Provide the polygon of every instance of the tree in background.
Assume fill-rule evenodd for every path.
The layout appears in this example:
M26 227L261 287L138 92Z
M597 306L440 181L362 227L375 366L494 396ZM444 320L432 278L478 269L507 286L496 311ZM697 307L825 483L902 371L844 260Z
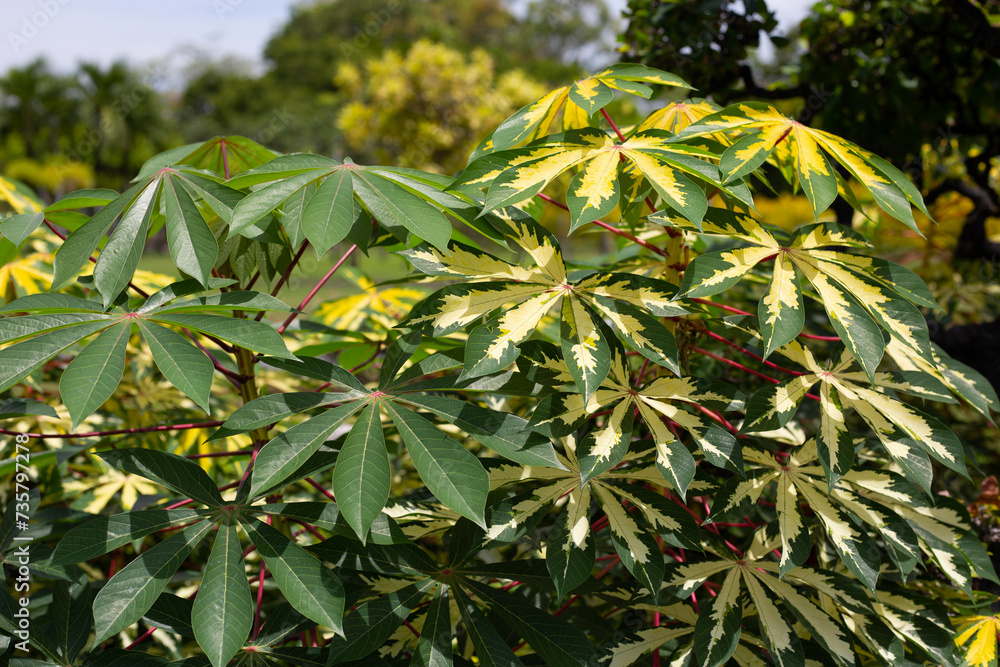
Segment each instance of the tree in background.
M342 63L335 80L350 100L343 108L337 122L350 155L360 161L386 164L394 161L401 166L451 174L463 167L483 135L515 111L543 94L544 88L518 69L497 75L492 58L483 50L475 50L467 57L460 51L422 39L404 53L390 51L361 65Z
M121 61L106 67L84 63L71 75L54 74L42 58L23 67L9 69L0 80L0 134L5 138L0 145L0 161L50 196L84 185L97 184L119 187L151 156L168 147L177 138L166 116L163 101L151 79L152 71L142 72Z

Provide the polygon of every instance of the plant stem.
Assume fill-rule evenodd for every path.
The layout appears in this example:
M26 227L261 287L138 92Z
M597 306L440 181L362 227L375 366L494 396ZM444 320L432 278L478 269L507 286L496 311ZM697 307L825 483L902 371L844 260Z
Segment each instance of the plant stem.
M283 333L290 324L305 308L316 294L323 286L336 272L351 255L357 249L357 245L352 245L328 272L319 281L302 301L299 305L296 312L291 313L277 330L279 334Z
M101 437L105 436L179 430L184 430L200 428L210 428L220 426L224 423L222 420L205 422L170 425L163 425L125 429L81 433L65 434L25 433L0 428L0 433L13 436L21 435L35 439L67 439L87 437Z
M271 296L277 297L277 295L283 287L289 278L293 270L300 260L309 244L308 240L303 242L296 254L290 262L289 265L271 292ZM255 321L260 321L263 317L266 311L260 311L255 318Z

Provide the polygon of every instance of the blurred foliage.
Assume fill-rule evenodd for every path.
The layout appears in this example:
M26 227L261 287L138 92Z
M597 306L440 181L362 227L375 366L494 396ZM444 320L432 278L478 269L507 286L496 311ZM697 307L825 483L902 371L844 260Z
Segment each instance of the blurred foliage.
M351 101L344 106L338 120L349 154L360 162L384 164L393 162L401 166L451 174L463 167L483 135L515 111L544 94L545 88L518 69L496 75L493 59L484 51L476 49L469 56L443 45L422 39L403 53L390 51L360 66L342 63L335 80Z

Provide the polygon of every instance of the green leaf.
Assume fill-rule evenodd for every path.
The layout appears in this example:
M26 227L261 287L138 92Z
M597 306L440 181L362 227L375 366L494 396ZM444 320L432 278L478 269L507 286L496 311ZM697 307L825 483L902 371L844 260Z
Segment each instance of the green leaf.
M389 400L383 404L396 425L418 472L427 487L442 503L485 529L485 508L489 485L488 475L479 460L462 446L441 432L426 418L405 408L399 408Z
M351 169L343 168L333 173L321 183L302 211L301 227L306 237L314 247L318 258L346 237L357 217L357 207L354 199Z
M7 419L27 417L38 417L42 416L55 419L59 419L58 413L50 406L37 400L8 398L0 400L0 419Z
M742 568L734 567L728 573L711 605L710 609L699 615L694 631L694 650L700 660L701 667L717 667L729 660L738 645L741 634L742 610L740 581Z
M330 169L311 169L289 176L249 194L237 204L233 211L229 232L229 238L239 234L251 236L256 224L270 215L272 211L299 189L329 173ZM241 184L235 184L250 178L250 172L230 181L230 187L245 187Z
M3 319L4 329L0 334L0 343L5 343L30 337L44 332L72 327L92 322L104 321L108 327L116 321L110 316L97 313L47 313L36 315L25 315Z
M72 662L86 644L89 638L93 621L92 607L94 602L90 584L86 574L82 573L76 581L57 580L53 585L52 612L54 639L60 653L68 662Z
M252 519L243 523L252 542L257 548L278 587L293 607L305 616L339 634L343 634L342 621L344 609L344 588L334 570L329 569L318 559L277 530L262 522Z
M55 253L52 291L60 289L78 275L79 270L98 246L101 240L118 217L127 207L131 207L150 185L151 181L145 181L134 186L107 205L89 220L69 235ZM150 191L155 192L155 185ZM145 199L148 204L149 195Z
M112 550L140 539L159 530L177 524L192 521L203 514L191 509L151 509L127 512L109 516L98 516L70 529L58 542L51 560L53 565L63 565L89 561Z
M191 624L191 612L193 601L168 593L162 593L141 619L150 626L166 630L186 638L195 638Z
M325 442L335 429L363 406L361 402L351 402L329 409L320 415L293 427L271 440L260 450L253 469L250 496L256 497L286 482Z
M397 629L430 589L438 583L436 580L426 579L362 604L355 610L344 616L344 638L335 637L329 646L328 665L334 665L364 658L381 646Z
M153 204L158 190L158 185L152 185L141 192L125 213L98 257L93 271L94 285L101 294L106 308L113 302L131 279L138 265L150 227L154 208Z
M338 456L333 478L333 491L342 513L364 544L372 524L381 512L388 498L391 485L391 470L383 433L378 400L369 403L359 415Z
M418 331L412 331L398 337L386 350L379 376L379 390L383 390L392 384L392 381L402 367L418 349L423 335Z
M549 665L556 667L577 667L596 658L596 651L583 631L560 618L549 614L505 591L487 586L467 579L464 584L479 597L490 605L492 612L496 614L517 633L524 638L536 653Z
M443 396L405 393L394 397L397 401L405 402L424 409L457 426L474 438L507 459L523 465L561 468L563 466L549 440L528 428L527 420L514 414L487 409L466 401Z
M95 332L108 327L109 321L102 319L97 321L48 332L0 350L0 391L4 391L28 376L54 356L70 346Z
M157 367L168 381L190 398L206 412L210 412L209 403L214 371L212 363L207 356L175 331L137 317L136 322Z
M27 311L38 313L55 312L77 313L81 311L100 314L104 312L103 306L100 302L60 293L41 293L23 296L8 304L0 306L0 313ZM4 324L9 324L11 320L7 320Z
M206 565L202 582L192 608L192 624L195 637L214 667L225 667L243 646L253 625L254 609L237 531L237 523L230 515L220 523L211 553Z
M207 285L218 254L218 242L186 189L172 177L164 178L163 191L163 199L165 203L166 231L170 255L177 267L182 271L198 279L203 285Z
M131 448L111 450L97 453L108 464L123 471L142 476L166 487L183 496L212 507L222 506L224 502L215 484L204 470L194 461L171 453L148 449Z
M288 350L281 336L268 324L251 320L205 314L187 313L164 314L152 313L149 318L156 321L172 324L216 337L240 347L276 357L294 360L294 355Z
M504 639L479 609L476 604L463 593L456 589L457 605L462 615L464 625L474 647L479 663L485 667L522 667L523 664L510 648Z
M19 247L43 222L45 218L45 214L41 212L36 213L27 213L10 216L0 221L0 234L12 243L15 247Z
M319 407L325 404L338 401L339 397L322 392L284 392L259 397L237 408L220 428L211 436L210 441L249 431L279 422L286 417Z
M446 249L452 233L451 223L437 208L388 179L379 177L371 173L359 169L354 171L354 189L361 200L377 220L384 225L400 226L442 250Z
M108 328L87 345L66 368L60 378L59 386L61 398L71 416L73 429L111 397L121 380L124 370L126 349L131 329L131 322L126 320Z
M426 618L422 627L416 650L410 663L410 667L451 667L453 663L452 638L450 611L450 605L446 588L442 586L429 606Z
M158 307L154 310L147 308L148 302L143 308L157 314L163 313L186 312L194 311L199 312L224 312L236 310L247 311L260 311L265 310L290 312L294 310L282 301L267 294L254 291L231 291L204 297L199 297Z
M361 397L371 393L355 376L345 369L322 359L307 357L306 358L278 359L269 358L264 362L270 366L285 370L291 373L301 375L329 383L348 392L348 396L337 396L342 399Z
M212 524L208 522L200 522L184 528L179 532L145 551L108 581L95 597L93 607L96 626L95 646L139 620L152 605L198 542L210 531Z

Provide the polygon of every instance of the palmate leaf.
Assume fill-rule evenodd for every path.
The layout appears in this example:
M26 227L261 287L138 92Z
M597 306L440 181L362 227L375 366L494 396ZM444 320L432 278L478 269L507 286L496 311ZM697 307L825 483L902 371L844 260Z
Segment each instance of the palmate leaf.
M721 184L715 166L705 160L715 156L711 152L689 146L668 143L669 133L656 130L648 130L632 135L623 142L600 130L586 129L572 131L546 138L527 147L492 154L473 162L459 178L455 187L468 190L488 186L483 214L521 202L535 195L565 170L578 166L579 172L571 183L567 197L572 231L630 202L619 202L621 194L632 190L620 182L621 162L638 171L669 205L697 227L709 206L702 183L738 200L739 196Z
M633 413L637 410L651 432L658 450L658 466L668 471L664 477L683 496L694 474L694 459L685 447L677 441L662 419L667 418L689 433L711 463L742 473L742 460L738 441L731 434L700 416L681 407L685 404L726 411L742 409L744 395L724 382L691 377L679 378L657 378L636 389L631 386L624 355L616 343L612 348L611 373L588 400L577 394L555 394L529 424L535 428L549 428L553 433L564 434L576 429L589 414L599 410L613 410L604 424L591 432L581 444L578 454L582 480L586 482L617 465L627 451ZM535 342L525 348L532 362L544 366L558 374L551 382L558 383L560 377L568 379L568 363L551 344Z
M931 348L925 320L909 301L924 306L936 305L920 280L904 267L828 248L839 246L870 247L865 239L851 230L834 223L815 223L798 228L787 243L782 243L750 216L721 209L710 209L702 226L705 234L733 236L756 245L750 247L708 253L695 258L686 271L676 298L706 296L719 293L734 285L758 264L769 258L774 259L771 283L759 306L760 329L766 356L801 333L805 317L797 272L803 274L818 292L832 325L871 379L886 348L879 327L917 354L931 358ZM675 215L649 216L659 222L689 228L688 224ZM888 278L897 273L907 288L899 290Z
M827 158L832 158L864 185L881 208L919 233L910 210L911 203L929 216L919 192L899 170L880 158L841 138L826 132L808 127L783 115L771 105L758 102L744 102L726 108L686 127L675 135L674 141L684 141L693 137L738 131L745 135L722 155L720 167L727 181L738 178L757 168L768 158L775 159L775 147L786 141L789 149L777 153L792 161L800 188L810 202L816 217L832 203L838 191L835 173Z
M966 475L964 447L951 430L934 417L903 402L886 392L893 391L919 396L948 399L947 390L925 373L910 371L900 374L877 372L871 376L875 389L868 384L869 374L849 370L855 361L850 351L844 348L832 368L819 364L808 349L794 341L781 348L780 353L805 367L808 372L792 379L757 391L748 402L743 432L763 432L782 427L794 414L809 388L817 383L821 384L821 429L818 436L819 455L831 487L850 469L853 459L853 447L846 438L846 426L843 422L845 409L854 409L873 430L891 456L902 464L909 477L920 486L929 489L931 471L906 463L930 455L959 474Z
M676 342L672 334L657 320L658 316L675 316L685 311L670 304L674 288L668 283L650 278L621 274L597 274L573 283L566 282L566 272L557 240L529 216L514 209L506 209L501 230L533 257L538 267L525 276L521 267L477 251L473 261L468 247L452 243L445 253L424 245L403 255L413 259L416 267L437 276L463 272L463 265L479 260L489 275L513 279L457 284L444 287L413 308L400 325L434 336L448 335L513 302L521 302L471 331L465 354L463 378L479 377L502 370L519 356L519 347L535 330L542 317L560 302L569 373L582 384L580 391L594 391L606 374L605 351L610 343L600 320L607 319L612 331L646 357L678 372Z
M638 64L616 64L597 74L580 80L569 86L553 90L538 100L524 107L503 122L475 151L470 158L470 162L486 154L507 149L543 136L560 131L587 127L591 124L590 117L613 100L615 90L649 98L654 90L646 84L690 88L688 84L675 75Z
M55 254L53 289L62 287L78 274L81 267L107 236L94 268L94 284L108 306L128 284L138 265L148 234L157 228L161 221L165 224L170 255L177 267L207 287L218 256L218 243L205 218L206 213L217 215L225 224L230 222L233 207L242 196L239 192L212 180L213 173L186 166L176 167L167 164L140 177L138 183L125 193L105 205L103 209L73 231ZM84 205L77 198L70 201L66 206ZM120 219L116 227L108 234L115 221Z
M362 205L384 226L405 241L409 234L413 234L440 248L444 248L451 236L451 225L442 211L442 206L425 193L427 186L400 174L388 175L378 168L371 168L309 154L295 154L279 157L228 181L229 187L240 189L270 183L246 196L234 210L230 234L252 234L254 227L295 194L314 184L318 186L302 210L301 230L320 255L346 237L354 224ZM457 204L464 203L455 197Z
M246 348L284 358L293 358L281 337L270 325L256 321L223 316L220 311L291 310L278 299L255 292L230 292L204 297L191 296L203 290L197 281L189 280L176 283L150 296L145 303L127 311L115 307L106 312L101 303L62 294L38 294L13 301L0 311L30 314L2 318L3 328L0 341L13 343L0 351L0 392L18 382L72 345L100 332L75 358L60 379L60 390L75 426L96 410L115 392L124 371L126 345L134 323L142 335L158 368L168 380L207 411L213 368L205 353L164 325L172 325L203 333ZM214 289L227 283L212 279L210 286Z
M817 600L806 595L799 586L809 587L860 614L872 614L872 606L862 591L850 580L840 575L798 568L791 570L783 581L774 576L779 566L772 561L761 560L752 550L738 560L713 560L697 563L668 564L663 584L679 598L685 597L710 577L725 573L721 586L712 603L711 610L695 617L683 607L673 613L683 622L694 624L694 649L701 665L719 665L727 661L737 649L741 628L750 612L756 615L770 653L778 664L805 665L803 650L795 629L777 605L784 607L806 631L816 645L828 654L824 657L843 667L856 664L856 649L837 609L819 604ZM765 540L760 551L769 551L772 546Z

